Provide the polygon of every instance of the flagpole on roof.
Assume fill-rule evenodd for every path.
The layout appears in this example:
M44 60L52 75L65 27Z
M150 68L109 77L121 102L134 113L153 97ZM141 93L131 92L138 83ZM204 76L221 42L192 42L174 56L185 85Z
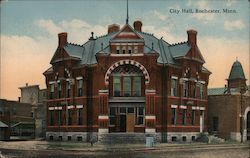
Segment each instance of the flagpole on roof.
M129 17L128 14L128 0L127 1L127 13L126 24L128 24Z

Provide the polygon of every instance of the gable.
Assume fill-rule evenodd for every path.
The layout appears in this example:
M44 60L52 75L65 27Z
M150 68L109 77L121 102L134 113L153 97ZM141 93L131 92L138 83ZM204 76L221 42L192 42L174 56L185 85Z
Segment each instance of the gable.
M134 30L130 25L126 24L111 40L115 40L130 39L142 39L142 38L139 34L134 31Z
M205 61L198 47L196 45L195 49L191 48L191 50L187 53L185 57L196 59L201 62L204 63L205 63Z
M51 64L61 59L65 58L69 58L70 57L68 53L62 48L59 47L59 49L58 47L50 62Z

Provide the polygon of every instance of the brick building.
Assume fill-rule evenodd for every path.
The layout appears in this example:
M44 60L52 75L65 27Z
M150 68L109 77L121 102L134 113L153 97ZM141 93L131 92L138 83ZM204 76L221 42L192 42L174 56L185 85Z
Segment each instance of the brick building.
M205 61L197 45L197 31L193 30L187 30L187 41L172 45L162 39L158 39L152 34L143 32L142 21L135 21L132 28L128 22L122 27L116 24L108 26L106 35L100 37L94 38L93 31L91 36L87 42L81 45L74 44L67 42L67 33L63 32L58 34L58 46L50 62L52 66L44 72L46 80L48 98L47 103L47 127L46 138L52 140L71 140L88 141L95 137L98 141L102 141L110 135L117 134L116 139L122 132L123 134L144 136L150 133L162 142L171 141L189 141L193 140L202 132L207 132L207 88L210 72L203 65Z
M35 129L34 118L32 117L32 113L33 105L26 103L21 103L16 101L12 101L3 99L0 99L0 124L5 127L0 130L3 132L0 132L1 136L0 137L2 140L30 138L34 138Z
M239 61L235 61L231 69L229 77L227 80L228 81L227 85L223 88L213 88L208 90L209 95L208 98L208 102L209 110L208 114L209 118L209 131L214 134L215 134L219 137L229 140L229 139L234 140L240 141L250 140L250 138L246 136L250 134L250 96L249 92L250 86L246 86L246 80L243 69Z
M19 88L21 91L21 97L19 98L21 103L28 103L33 105L32 110L32 114L35 120L35 137L37 138L41 137L45 137L46 127L46 115L47 109L46 111L47 90L45 89L41 89L40 90L39 85L30 85L26 84L25 86Z

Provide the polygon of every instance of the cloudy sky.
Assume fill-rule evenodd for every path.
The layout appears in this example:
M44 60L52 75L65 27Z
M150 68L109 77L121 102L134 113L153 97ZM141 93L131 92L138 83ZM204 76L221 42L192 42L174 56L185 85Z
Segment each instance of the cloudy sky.
M16 100L20 93L19 87L23 86L27 83L31 84L39 84L41 88L45 88L45 79L42 73L50 66L49 62L53 55L57 47L57 34L63 31L68 32L68 41L75 43L82 44L86 42L90 36L90 32L94 32L95 36L100 36L107 33L107 26L114 23L124 25L126 17L126 0L112 0L56 1L27 0L17 1L6 0L1 3L0 13L1 19L1 77L0 98ZM209 87L223 87L229 75L231 66L237 58L242 63L246 77L249 79L249 4L248 0L222 0L218 1L214 0L210 1L182 0L129 0L129 22L131 26L134 20L141 20L143 23L142 31L152 33L157 37L161 37L171 44L188 40L186 30L191 28L198 30L198 45L206 61L205 66L213 73L210 77ZM218 9L221 13L171 13L170 11L185 9L194 9ZM229 9L236 11L233 13L224 13L222 9Z

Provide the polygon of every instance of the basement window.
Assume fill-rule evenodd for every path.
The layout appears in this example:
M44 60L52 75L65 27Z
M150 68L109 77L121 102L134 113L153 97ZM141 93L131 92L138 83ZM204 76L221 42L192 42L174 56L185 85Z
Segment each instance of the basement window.
M77 141L82 141L82 137L80 136L78 136L77 139Z
M177 137L176 136L172 136L174 137L171 137L172 142L176 142L177 141Z
M62 136L60 136L58 137L59 141L62 141Z
M195 136L192 136L191 140L192 138L192 141L195 141Z
M68 136L68 141L71 141L72 137L70 136Z
M50 140L52 141L53 140L53 136L50 136L49 139Z
M183 142L186 142L187 141L187 137L185 136L183 136L182 139Z

